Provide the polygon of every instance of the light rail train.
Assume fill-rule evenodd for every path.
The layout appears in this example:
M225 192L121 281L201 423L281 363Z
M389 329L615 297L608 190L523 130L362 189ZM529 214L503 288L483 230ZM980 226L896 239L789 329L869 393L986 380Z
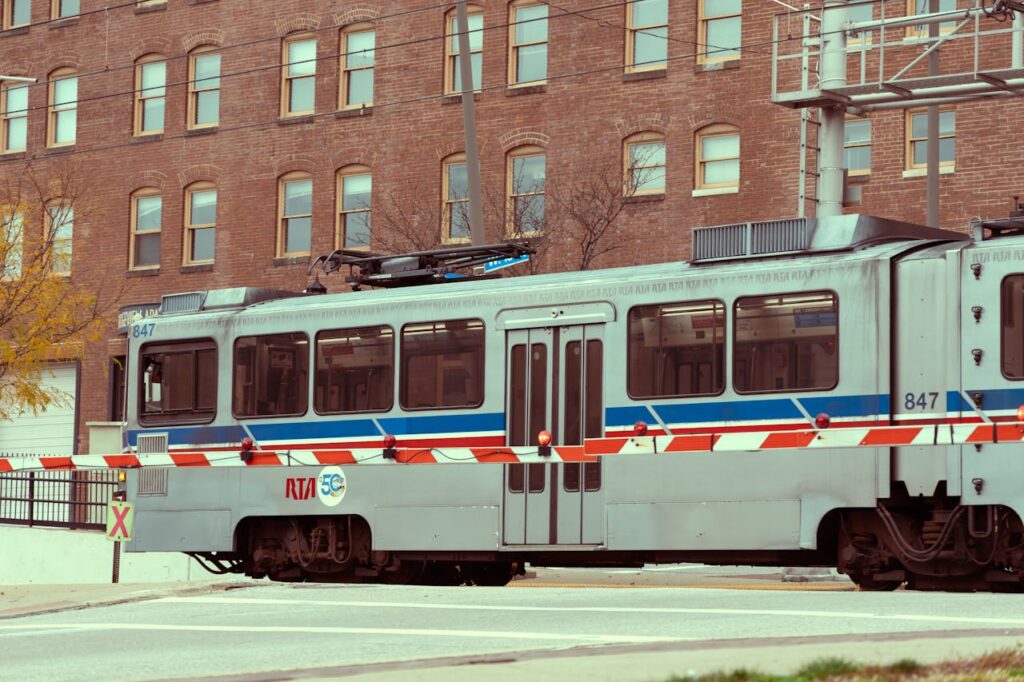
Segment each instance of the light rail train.
M682 561L783 566L836 566L864 589L1021 590L1024 567L1024 444L995 430L986 442L962 442L954 436L963 425L1016 427L1024 397L1024 239L1022 218L978 224L975 237L867 216L726 225L694 231L694 260L624 268L313 295L255 289L233 289L165 296L161 314L135 324L130 333L127 451L166 457L170 466L129 468L125 492L137 511L131 551L190 552L210 568L286 580L504 584L524 565L603 566ZM926 425L929 440L843 442L844 431ZM716 443L763 434L793 434L791 444L716 449ZM590 443L653 443L647 454L597 455ZM691 452L659 452L657 443L686 436L708 442ZM805 448L802 433L826 446Z

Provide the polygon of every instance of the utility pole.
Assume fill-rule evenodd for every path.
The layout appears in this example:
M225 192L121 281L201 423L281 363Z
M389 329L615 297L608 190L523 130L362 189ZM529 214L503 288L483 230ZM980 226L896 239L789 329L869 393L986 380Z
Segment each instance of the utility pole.
M844 188L844 149L845 107L840 104L820 108L818 165L817 218L842 215ZM825 0L821 22L820 90L829 90L845 86L847 81L846 66L846 34L844 29L847 19L847 0Z
M940 106L932 103L927 110L927 191L926 224L931 227L939 227L939 183L940 175L939 128ZM934 77L940 74L939 50L935 49L928 56L928 75ZM940 24L931 21L928 25L929 45L939 38ZM939 11L939 0L929 0L929 13L935 13Z
M464 122L465 150L468 185L469 218L472 245L481 245L485 244L481 191L480 167L475 110L475 92L477 84L473 82L472 65L472 57L469 34L468 10L466 0L457 0L456 7L457 12L458 48Z

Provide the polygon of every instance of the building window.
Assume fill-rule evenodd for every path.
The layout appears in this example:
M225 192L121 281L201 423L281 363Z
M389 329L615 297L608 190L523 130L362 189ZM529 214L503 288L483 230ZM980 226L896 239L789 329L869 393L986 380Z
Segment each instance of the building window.
M872 0L866 0L864 3L859 0L855 0L847 7L847 17L848 21L856 23L871 21L874 17L874 10L875 2ZM870 41L870 36L862 32L848 34L848 45L859 44Z
M930 0L907 0L907 15L915 15L930 14ZM929 35L929 24L921 24L916 26L912 25L907 28L907 37L927 38ZM938 7L938 11L942 12L953 11L957 9L957 0L939 0ZM940 35L950 33L956 25L957 19L948 21L944 21L939 24L939 31Z
M241 337L235 342L233 370L233 415L238 418L285 416L298 416L306 413L308 398L309 342L304 333L285 333L263 336Z
M459 52L459 41L457 15L456 10L451 10L446 15L446 29L445 94L452 94L462 92L461 62ZM483 9L477 6L468 6L468 35L471 59L472 79L472 88L479 91L482 86L482 65L484 33L483 29L484 21Z
M210 51L214 48L203 48L190 56L189 74L188 128L202 128L216 126L219 122L221 55Z
M698 62L703 63L713 63L737 59L741 57L742 29L741 18L742 0L698 0L699 15Z
M627 33L626 40L626 71L639 71L665 68L667 64L668 28L668 0L638 0L626 6Z
M628 319L629 331L627 356L628 376L628 391L631 398L641 399L720 394L724 388L725 308L722 301L705 301L669 303L636 307L630 310Z
M29 90L27 85L16 85L5 83L0 85L0 121L2 121L2 153L25 151L26 147L27 133L28 95Z
M80 13L80 0L51 0L51 19L58 19L67 17L76 16Z
M300 256L309 254L311 245L312 211L312 179L307 173L293 173L283 177L279 182L278 256Z
M517 235L543 232L545 222L545 199L546 157L543 149L536 147L523 147L512 151L508 156L507 171L508 201L508 227L511 235Z
M3 207L0 211L0 280L6 281L19 279L22 275L24 234L24 218L22 213L9 207Z
M927 139L928 133L927 110L909 110L907 114L907 137L906 159L907 169L927 168ZM956 130L955 131L956 115L955 110L941 110L939 116L939 165L943 168L953 168L955 164Z
M708 189L738 187L740 175L740 131L732 125L715 124L698 131L695 148L697 156L696 168L697 172L696 185L697 189Z
M136 191L131 197L131 226L130 257L131 269L141 269L158 268L160 264L160 238L162 219L162 198L157 189L147 188Z
M282 116L289 116L309 114L315 112L316 40L306 35L287 38L283 44L282 93L281 112Z
M61 69L50 74L48 91L49 97L47 139L47 145L52 147L74 145L76 141L78 92L78 78L71 69Z
M394 332L390 326L381 326L325 331L316 336L316 372L314 382L314 409L319 414L335 414L365 412L387 412L393 407L394 381Z
M30 24L31 18L31 0L3 0L2 17L2 29L5 30Z
M845 167L850 175L868 175L871 171L872 144L871 135L871 119L850 117L845 121L844 146Z
M348 28L342 32L341 79L341 109L373 105L375 48L375 31L367 25L361 25Z
M151 55L143 58L136 64L136 77L134 134L137 136L163 133L164 119L166 84L166 63L160 55Z
M51 270L54 274L65 275L70 275L72 266L73 225L74 221L74 207L59 203L48 207L47 213L45 242L50 249L50 256Z
M666 185L666 148L664 136L657 133L646 132L636 134L626 139L624 158L625 165L624 190L626 196L664 194Z
M184 255L183 262L187 265L191 264L212 263L215 257L217 190L211 183L199 183L186 190Z
M442 164L443 174L442 239L447 242L460 241L468 241L471 237L471 229L469 220L468 185L468 179L465 155L460 153L446 158Z
M531 0L517 0L510 7L509 85L530 84L544 82L547 77L548 23L548 6Z
M212 340L196 340L143 346L140 352L139 417L140 424L164 424L205 423L213 420L216 412L217 384L217 348Z
M404 326L401 333L400 388L400 404L405 410L426 409L465 408L479 407L483 402L484 371L484 325L480 319L409 324Z
M806 390L829 390L837 386L839 365L838 344L838 299L831 291L738 298L734 305L733 370L734 389L739 393L780 392Z
M339 206L338 213L338 234L336 240L341 247L347 249L369 249L371 240L372 175L369 168L359 165L344 167L338 174L337 193Z

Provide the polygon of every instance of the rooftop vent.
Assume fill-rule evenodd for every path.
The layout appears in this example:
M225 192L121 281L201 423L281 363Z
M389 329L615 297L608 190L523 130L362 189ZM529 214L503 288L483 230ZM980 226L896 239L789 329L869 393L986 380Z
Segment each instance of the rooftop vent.
M163 295L160 310L161 315L197 312L201 310L206 297L206 292L188 292L184 293Z
M803 251L807 249L809 242L808 221L804 218L754 222L699 228L693 230L693 261L708 261L783 254Z

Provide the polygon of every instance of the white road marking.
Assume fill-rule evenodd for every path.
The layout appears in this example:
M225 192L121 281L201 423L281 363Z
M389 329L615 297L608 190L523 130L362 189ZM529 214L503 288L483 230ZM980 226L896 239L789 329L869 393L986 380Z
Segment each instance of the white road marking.
M859 612L802 610L705 608L659 607L573 607L545 606L414 603L336 600L311 600L271 598L222 597L167 597L150 603L229 605L241 605L334 606L375 609L386 608L444 610L532 612L708 615L851 619L989 625L1011 625L1024 627L1024 618L1014 618Z
M465 638L470 639L507 639L570 642L627 643L645 643L691 641L691 638L625 635L604 635L509 631L353 627L212 625L134 623L59 623L46 625L32 624L0 624L0 631L27 631L22 634L66 634L73 631L89 631L106 630L129 631L224 632L239 634L268 634L295 633L319 635L329 635L342 634Z

